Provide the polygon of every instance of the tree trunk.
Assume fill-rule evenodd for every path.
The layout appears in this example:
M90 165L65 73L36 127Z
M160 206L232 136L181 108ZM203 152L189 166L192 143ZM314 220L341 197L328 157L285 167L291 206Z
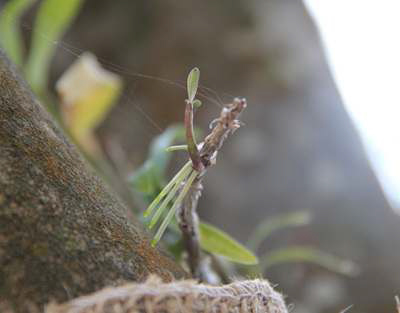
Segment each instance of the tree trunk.
M114 285L126 280L142 281L152 272L166 279L185 277L185 272L161 251L151 248L148 242L147 236L139 224L127 217L127 210L115 196L111 194L103 182L89 170L74 146L71 145L19 76L2 51L0 51L0 303L7 301L14 305L17 311L25 311L29 302L41 306L51 299L62 301L96 290L107 285Z

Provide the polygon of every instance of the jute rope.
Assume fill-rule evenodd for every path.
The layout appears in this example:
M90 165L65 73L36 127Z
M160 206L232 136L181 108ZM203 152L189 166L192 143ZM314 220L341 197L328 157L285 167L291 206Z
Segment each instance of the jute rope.
M135 283L113 288L107 288L87 296L80 297L63 304L50 303L46 308L45 313L288 313L287 309L281 294L275 291L266 280L247 280L218 287L199 284L193 281L180 281L169 283L164 283L158 278L153 276L143 283Z

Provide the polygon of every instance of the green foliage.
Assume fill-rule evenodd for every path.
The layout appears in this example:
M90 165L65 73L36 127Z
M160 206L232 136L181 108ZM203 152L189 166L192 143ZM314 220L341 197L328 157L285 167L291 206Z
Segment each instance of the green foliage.
M190 71L190 72L187 79L187 89L189 103L190 101L192 104L195 99L198 87L200 75L200 70L196 67Z
M272 217L270 217L263 222L258 225L248 241L247 245L253 249L253 250L257 250L260 244L266 239L274 232L285 228L299 226L303 226L309 224L311 220L311 214L306 211L301 211Z
M171 154L166 152L167 147L168 147L178 140L182 140L184 137L184 130L182 126L171 126L159 136L154 139L151 144L149 155L145 163L130 176L129 181L135 190L141 193L146 197L150 198L154 198L161 188L165 183L165 174L168 163L171 158Z
M233 262L250 265L257 264L258 260L256 256L242 245L235 240L227 234L221 230L209 224L203 222L199 224L200 238L200 244L203 249L208 252L224 257L224 258Z
M257 275L261 274L273 266L289 263L299 263L303 262L315 264L337 273L345 275L355 275L359 270L356 264L348 260L341 259L335 256L315 248L299 245L292 245L270 251L260 257L260 262L257 267L249 270ZM258 248L262 241L266 240L270 235L277 231L292 227L308 225L311 221L311 216L309 212L304 211L297 212L271 217L258 225L250 238L248 242L248 246L255 250Z
M39 93L46 88L48 73L50 62L55 50L54 42L58 41L77 14L82 3L82 0L43 0L40 6L35 22L30 54L29 55L27 63L26 72L27 78L34 90Z
M192 161L187 162L182 168L157 195L156 190L160 189L164 180L166 167L169 160L168 151L188 150L189 154L194 141L190 142L189 137L187 145L169 147L176 137L176 133L168 130L153 142L150 157L131 179L132 185L141 192L150 195L153 200L145 212L144 217L152 216L148 228L153 228L159 221L166 209L169 209L152 241L153 246L159 241L169 225L172 221L175 214L198 174L192 167ZM317 264L336 272L349 275L355 273L356 267L354 263L340 259L327 253L312 248L301 246L290 246L267 253L261 259L261 264L257 267L260 273L271 266L291 262L309 262ZM199 227L201 248L210 253L218 255L230 261L242 264L251 265L259 264L256 256L246 248L224 232L211 225L200 222ZM310 213L302 211L288 214L268 219L258 226L249 240L249 244L255 251L261 242L267 238L275 231L290 227L308 225L311 220ZM200 72L195 67L190 73L187 80L188 98L189 104L193 105L197 91ZM179 255L179 249L183 249L182 245L174 241L172 248L175 255ZM176 227L173 232L178 235ZM186 125L186 127L193 127L193 125ZM157 164L162 165L157 168Z
M14 63L20 66L22 65L23 45L19 25L19 21L22 15L30 6L34 0L11 0L5 4L0 14L0 45L3 47L10 58Z
M177 198L171 205L171 202L178 192L179 186L185 179L192 178L186 183L186 187L191 185L190 180L194 179L195 175L190 161L186 163L178 173L165 185L165 178L167 166L172 155L166 151L187 150L185 145L169 147L175 142L184 138L184 130L182 126L175 126L169 128L152 142L150 150L149 157L142 166L131 175L130 182L135 191L139 192L147 199L152 201L144 213L145 217L153 216L149 223L149 228L153 228L163 215L166 209L170 209L166 217L165 217L152 242L154 246L159 240L174 216L177 206L182 200ZM207 252L217 254L233 262L245 264L253 264L257 263L257 258L248 250L225 233L213 226L204 223L200 223L200 243L202 248ZM171 227L172 235L168 238L175 237L175 240L170 240L174 255L180 255L183 251L183 246L177 243L179 232L177 227ZM185 195L184 189L179 195Z
M176 125L166 129L164 132L153 141L150 147L150 157L153 161L155 168L157 174L159 179L164 177L164 173L171 158L170 154L166 153L166 149L172 144L177 141L181 141L184 140L184 129L182 125Z
M316 264L334 272L351 276L356 274L359 272L359 268L355 263L348 260L341 259L335 256L311 247L295 245L293 246L288 246L271 252L260 258L260 268L262 272L273 266L288 263L295 263L304 262Z

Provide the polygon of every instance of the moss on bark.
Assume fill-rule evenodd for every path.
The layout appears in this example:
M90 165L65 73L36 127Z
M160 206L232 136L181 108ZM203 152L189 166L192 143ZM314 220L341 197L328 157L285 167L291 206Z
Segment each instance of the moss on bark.
M161 251L151 248L146 234L138 223L129 219L126 214L127 210L98 177L92 173L80 156L75 147L71 145L57 126L33 95L2 51L0 51L0 301L8 300L21 312L29 302L42 305L51 299L62 301L96 290L107 285L114 285L123 281L142 281L152 272L166 279L185 277L185 272Z

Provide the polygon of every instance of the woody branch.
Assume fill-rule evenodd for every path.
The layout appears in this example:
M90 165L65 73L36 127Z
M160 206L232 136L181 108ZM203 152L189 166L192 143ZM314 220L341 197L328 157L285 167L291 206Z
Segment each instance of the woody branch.
M214 126L211 132L200 145L200 152L194 139L193 128L193 106L190 101L186 101L185 120L186 136L189 155L192 162L193 169L199 173L184 200L177 214L180 227L188 255L190 269L193 276L204 280L206 274L201 272L200 263L201 262L198 225L197 206L203 188L202 183L203 178L208 168L215 164L218 152L221 148L226 138L241 126L241 124L238 118L248 104L245 99L235 98L232 103L224 107L221 112L219 117L212 122L210 126Z

